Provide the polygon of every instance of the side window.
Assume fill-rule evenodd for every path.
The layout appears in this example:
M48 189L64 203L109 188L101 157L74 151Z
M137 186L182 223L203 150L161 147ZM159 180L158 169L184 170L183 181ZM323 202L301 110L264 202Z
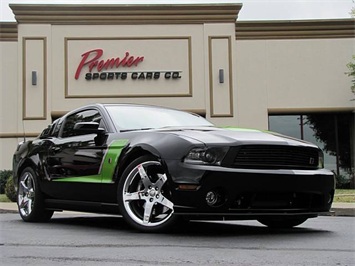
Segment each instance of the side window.
M42 132L40 136L40 138L43 138L53 137L57 136L53 134L54 131L57 126L58 122L58 120L55 121L45 129Z
M43 130L39 137L40 139L45 138L47 138L49 135L49 133L52 127L52 125L50 125L45 129Z
M63 120L57 120L55 121L56 125L55 123L55 127L53 127L51 134L51 136L56 137L58 137L61 126L63 122ZM57 123L56 121L58 121Z
M101 114L96 110L86 110L71 115L67 117L64 123L63 131L62 132L62 136L63 138L68 137L75 136L76 134L74 130L74 126L76 123L83 122L94 122L98 123L102 125L101 121L102 119Z

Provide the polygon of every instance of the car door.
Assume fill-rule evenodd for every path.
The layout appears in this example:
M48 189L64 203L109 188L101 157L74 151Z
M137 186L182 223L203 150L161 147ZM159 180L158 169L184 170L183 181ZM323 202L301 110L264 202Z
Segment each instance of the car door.
M48 149L48 154L46 160L47 174L51 183L50 188L51 196L58 199L94 201L100 201L101 179L100 172L100 168L107 146L105 140L98 142L98 133L83 133L75 130L76 123L91 122L99 123L101 127L105 128L105 123L98 109L86 109L70 115L65 118L61 123L59 131L58 137L50 139L51 143Z

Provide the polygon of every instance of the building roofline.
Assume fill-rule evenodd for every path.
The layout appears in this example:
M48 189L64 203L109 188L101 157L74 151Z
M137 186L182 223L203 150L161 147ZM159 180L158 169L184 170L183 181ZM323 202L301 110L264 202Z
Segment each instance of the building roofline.
M306 39L329 38L355 38L355 19L350 18L348 19L329 19L307 20L295 20L263 21L236 21L236 39L239 40L275 39Z
M243 4L191 4L181 5L177 4L171 5L164 4L160 5L90 5L59 5L55 4L45 5L23 4L9 4L12 10L18 23L69 25L112 24L192 24L215 23L235 23Z
M17 23L15 22L0 22L0 41L17 41L18 39L18 32Z
M64 25L131 25L154 24L193 24L216 23L231 23L235 24L235 39L241 40L302 39L337 38L355 38L355 19L327 19L305 20L278 20L256 21L237 21L238 16L243 4L189 4L181 5L177 4L171 5L163 4L145 5L72 5L52 4L48 5L26 4L9 4L15 15L17 22L0 22L0 41L17 41L17 24L41 24Z

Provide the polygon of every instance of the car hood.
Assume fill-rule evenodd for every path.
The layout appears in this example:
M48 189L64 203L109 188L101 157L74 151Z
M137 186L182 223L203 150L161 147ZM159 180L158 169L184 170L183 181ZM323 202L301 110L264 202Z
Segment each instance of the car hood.
M262 131L249 129L233 128L217 128L205 127L203 128L180 128L163 130L172 134L173 134L190 141L195 142L201 142L207 145L211 144L231 146L243 144L260 144L283 145L301 146L316 147L316 146L310 143L286 136L277 133L266 131Z

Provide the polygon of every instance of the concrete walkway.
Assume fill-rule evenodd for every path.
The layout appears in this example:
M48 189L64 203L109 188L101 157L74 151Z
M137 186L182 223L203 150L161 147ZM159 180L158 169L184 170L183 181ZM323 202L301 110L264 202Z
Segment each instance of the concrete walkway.
M334 203L333 202L331 211L333 211L335 216L350 216L354 217L355 215L355 203Z
M331 215L338 216L350 216L355 217L355 203L333 203L331 210ZM16 203L10 202L0 202L0 213L8 212L13 213L17 213L18 211Z

